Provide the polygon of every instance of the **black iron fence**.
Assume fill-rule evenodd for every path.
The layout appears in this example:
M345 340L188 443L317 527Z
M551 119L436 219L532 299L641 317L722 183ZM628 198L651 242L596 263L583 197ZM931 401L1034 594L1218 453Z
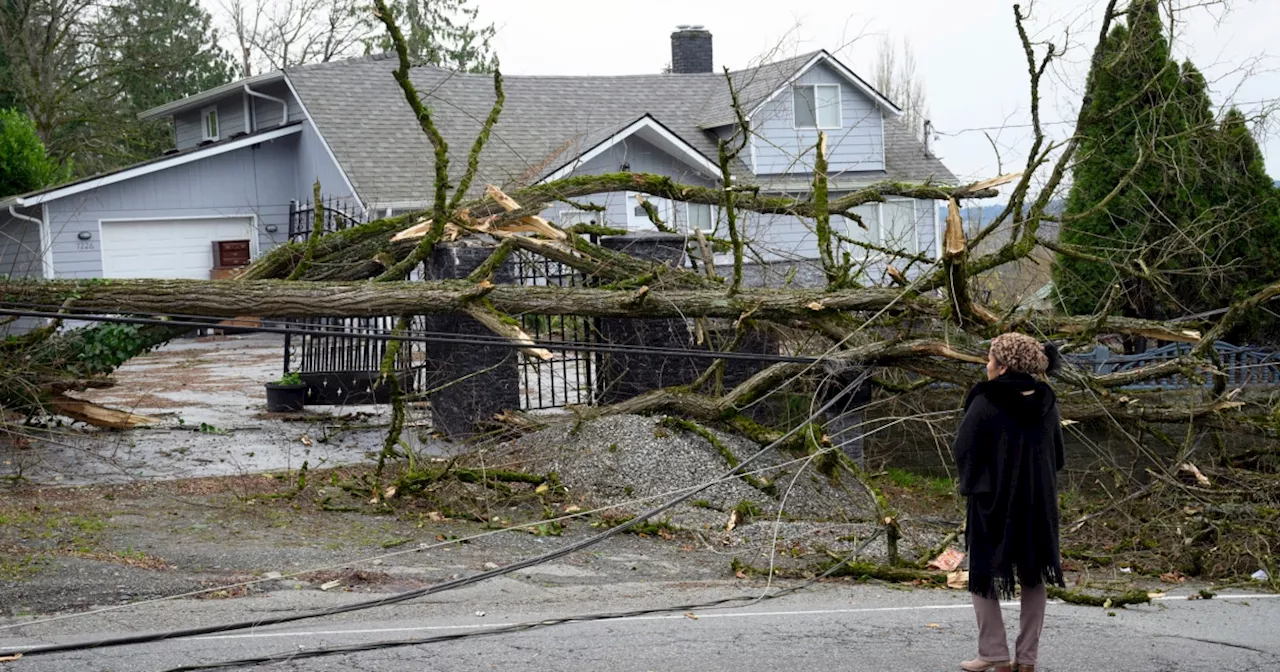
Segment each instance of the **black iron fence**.
M385 403L391 398L389 383L379 383L381 368L390 340L370 336L384 336L391 333L398 319L394 317L369 318L318 318L287 320L288 324L304 332L285 335L284 373L296 373L308 385L307 403L322 405ZM425 378L426 350L425 343L410 341L402 344L393 368L402 392L420 391ZM421 317L410 329L422 331Z
M368 221L366 212L360 204L346 199L328 198L321 201L324 232L329 233L342 230ZM290 205L288 239L292 242L305 239L311 234L315 223L315 204L292 201Z
M521 410L537 410L595 403L597 366L596 354L592 352L556 351L552 360L543 360L521 353L519 361ZM510 257L515 281L521 285L577 287L588 284L588 277L579 270L529 251L519 250ZM519 320L523 329L536 340L575 343L596 343L598 336L598 326L593 318L580 316L519 315ZM597 242L594 236L590 236L591 243Z

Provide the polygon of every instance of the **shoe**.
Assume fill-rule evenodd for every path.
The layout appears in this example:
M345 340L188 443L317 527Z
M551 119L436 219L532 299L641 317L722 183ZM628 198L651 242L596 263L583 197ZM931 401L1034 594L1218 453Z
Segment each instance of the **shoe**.
M1021 664L1014 662L1012 668L1012 672L1035 672L1035 665L1029 665Z
M961 669L967 672L1012 672L1011 662L1007 661L988 661L980 658L961 663Z

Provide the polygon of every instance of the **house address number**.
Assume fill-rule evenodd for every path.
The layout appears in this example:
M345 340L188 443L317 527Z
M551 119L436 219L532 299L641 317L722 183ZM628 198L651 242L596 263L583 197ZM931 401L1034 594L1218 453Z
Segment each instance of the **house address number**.
M96 249L94 241L77 241L77 250L92 250Z

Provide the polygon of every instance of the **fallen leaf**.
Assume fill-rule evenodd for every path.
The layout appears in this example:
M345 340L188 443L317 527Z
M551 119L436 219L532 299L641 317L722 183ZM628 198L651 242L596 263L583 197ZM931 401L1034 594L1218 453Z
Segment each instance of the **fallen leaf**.
M327 591L338 587L342 585L342 581L340 579L336 579L325 583L320 586L321 591Z
M930 623L926 624L927 629L928 628L935 629L941 629L942 625L935 623Z
M1113 605L1113 601L1109 598L1104 602L1103 607L1105 609L1110 609Z
M936 569L940 571L949 572L958 568L966 555L962 552L952 547L948 547L936 558L930 561L927 566Z
M388 499L392 498L396 495L397 491L397 486L391 485L385 489L383 494L384 498Z
M564 509L564 513L574 513L578 512L582 510L580 506L574 505L570 505Z
M439 522L443 521L446 519L444 515L437 511L432 511L427 514L427 518L432 521Z
M300 438L301 443L305 446L311 447L313 443L309 436L304 433Z
M542 494L549 491L549 485L544 483L536 487L535 492L537 494Z
M692 620L698 620L698 616L692 612L687 612L686 614L685 612L685 617Z
M732 531L737 525L739 521L739 514L737 510L733 510L730 515L727 523L725 529L726 532Z
M969 573L964 570L956 570L948 573L947 578L947 587L951 589L960 590L967 588L969 577Z
M739 569L735 573L735 577L739 579L747 579L748 577L744 570Z
M1160 577L1161 581L1168 583L1182 583L1186 581L1186 577L1179 572L1175 571L1161 574Z

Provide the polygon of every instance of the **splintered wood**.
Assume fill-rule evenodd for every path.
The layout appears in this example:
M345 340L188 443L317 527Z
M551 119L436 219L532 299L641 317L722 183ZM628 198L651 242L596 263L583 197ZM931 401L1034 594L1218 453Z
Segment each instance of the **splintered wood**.
M53 410L57 413L76 421L80 421L99 427L114 429L130 429L143 425L156 424L157 420L152 418L101 406L92 403L63 396L57 396L51 399Z
M472 225L473 229L482 232L499 234L534 233L553 240L564 240L568 238L566 233L538 215L530 215L495 229L491 228L492 217ZM422 238L431 231L433 223L431 219L425 219L391 237L392 242ZM508 212L512 212L520 209L521 205L494 185L487 185L485 194ZM465 233L463 228L448 222L444 228L444 240L457 240ZM464 210L461 216L469 222L470 218Z

